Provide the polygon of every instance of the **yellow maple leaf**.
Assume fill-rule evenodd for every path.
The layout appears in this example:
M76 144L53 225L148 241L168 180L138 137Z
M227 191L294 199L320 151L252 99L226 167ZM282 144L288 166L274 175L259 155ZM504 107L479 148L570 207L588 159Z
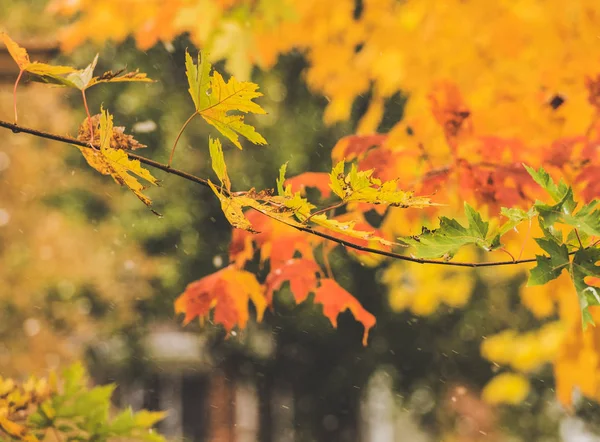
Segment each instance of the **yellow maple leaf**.
M66 75L76 70L74 68L67 66L51 65L39 62L31 62L26 49L20 46L5 33L3 31L0 35L9 52L9 53L18 66L21 71L26 71L36 75Z
M39 62L31 62L26 49L20 46L5 33L3 31L0 35L7 48L9 53L18 66L20 71L14 86L13 95L15 124L18 120L16 98L17 87L23 72L28 72L41 78L47 77L58 78L63 75L69 74L75 71L74 68L66 66L55 66Z
M232 190L231 189L231 182L227 172L227 169L223 154L222 145L219 139L214 139L209 136L209 150L211 159L212 167L220 181L222 186L228 191Z
M202 116L204 120L216 128L221 134L225 136L238 148L242 149L238 135L242 135L255 144L266 144L266 140L257 132L254 127L244 122L244 115L238 114L229 114L233 111L245 113L265 114L265 110L251 100L263 95L257 91L258 85L251 82L240 82L232 76L227 83L218 72L211 73L212 66L206 56L198 55L198 64L194 64L190 55L186 52L186 73L190 87L189 91L195 105L196 113Z
M138 160L131 160L125 151L111 148L110 143L113 130L112 116L106 111L102 109L100 121L100 136L101 144L99 149L76 146L82 153L89 165L104 175L110 175L118 183L129 188L144 204L150 207L152 203L151 199L142 193L145 188L138 180L136 176L141 178L154 185L158 184L157 179L147 170L143 168Z
M246 230L252 232L254 232L252 225L248 219L244 216L243 209L243 205L238 202L236 198L229 197L225 195L208 179L208 184L220 201L222 210L229 223L234 227Z

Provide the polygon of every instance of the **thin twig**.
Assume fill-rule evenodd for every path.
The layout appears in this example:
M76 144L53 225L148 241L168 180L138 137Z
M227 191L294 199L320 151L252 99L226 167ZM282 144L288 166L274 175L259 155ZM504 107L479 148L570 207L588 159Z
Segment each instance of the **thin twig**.
M255 208L259 212L288 226L297 230L305 232L356 250L393 258L399 260L423 264L442 265L460 267L471 267L471 268L513 265L536 262L536 258L531 258L506 261L474 262L459 262L417 258L412 256L408 256L393 252L359 245L313 229L309 227L288 223L265 212ZM84 147L91 148L90 145L77 139L37 130L0 120L0 126L11 130L15 133L25 133L43 138ZM172 168L168 165L128 152L126 152L129 158L137 160L142 163L170 174L179 176L189 181L209 187L208 181L184 171ZM225 188L220 188L227 196L229 193Z

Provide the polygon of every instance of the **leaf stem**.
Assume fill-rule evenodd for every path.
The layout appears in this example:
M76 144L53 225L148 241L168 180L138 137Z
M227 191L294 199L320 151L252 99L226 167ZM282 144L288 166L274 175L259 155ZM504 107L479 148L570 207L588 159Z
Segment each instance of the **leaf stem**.
M170 167L171 166L175 150L179 140L183 132L187 126L193 119L196 115L200 115L198 111L195 111L186 121L181 128L174 142L171 153L169 159L168 166Z
M418 258L390 251L377 249L357 244L314 229L306 226L288 223L260 209L253 208L264 215L292 228L336 243L360 251L367 252L400 260L422 264L443 265L447 266L476 268L535 263L538 259L532 258L503 261L473 262L463 262ZM41 131L0 120L0 126L11 130L15 133L23 132L38 137L89 148L91 148L88 144L77 139L47 132ZM163 171L167 173L179 176L189 181L205 186L210 187L207 180L184 171L172 168L167 164L163 164L150 159L126 151L129 158ZM226 189L218 187L226 195L230 195ZM600 242L599 240L591 246L594 246ZM577 252L570 252L570 256Z
M86 98L85 89L82 89L81 91L83 99L84 106L86 113L89 126L90 136L89 144L92 146L94 145L94 141L93 126L90 113L87 102Z
M504 248L497 249L503 252L511 257L512 261L515 262L516 260L513 254L508 251L508 250Z
M330 210L333 210L339 207L340 207L346 203L345 201L341 201L335 204L321 209L309 215L302 223L307 224L311 219L313 216L321 214Z
M24 70L21 69L17 78L14 85L13 92L13 104L14 110L15 124L18 124L17 103L17 88L24 71Z
M575 227L574 231L578 241L581 249L583 249L585 248L580 237L577 227L576 229Z

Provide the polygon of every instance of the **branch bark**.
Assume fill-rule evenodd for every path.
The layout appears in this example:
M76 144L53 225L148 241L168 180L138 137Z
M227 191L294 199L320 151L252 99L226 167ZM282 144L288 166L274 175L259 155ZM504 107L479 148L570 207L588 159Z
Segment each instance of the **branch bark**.
M279 219L273 218L277 221L303 232L317 236L355 250L360 251L367 252L399 260L421 264L442 265L460 267L469 267L473 268L484 267L492 267L510 265L515 265L536 262L536 258L531 258L502 261L476 262L459 262L417 258L389 251L381 250L363 246L333 236L319 231L309 227L289 224ZM0 120L0 127L10 129L14 134L24 133L42 138L79 146L87 148L92 148L90 145L75 138L64 136L29 128L13 123ZM146 165L163 171L166 173L178 176L184 179L204 186L209 187L208 180L178 169L173 168L166 164L160 163L142 156L132 153L126 152L130 159L137 160ZM269 214L253 208L261 213L272 218ZM227 194L226 189L220 189Z

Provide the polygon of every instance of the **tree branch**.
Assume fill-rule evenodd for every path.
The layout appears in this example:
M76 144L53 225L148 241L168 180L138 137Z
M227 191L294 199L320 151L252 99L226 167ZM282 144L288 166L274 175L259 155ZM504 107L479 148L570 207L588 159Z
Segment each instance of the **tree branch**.
M351 242L319 231L309 227L289 224L279 219L271 217L268 212L263 212L257 209L254 209L276 220L293 228L322 238L339 244L352 249L384 256L399 260L423 264L442 265L460 267L469 267L473 268L482 267L493 267L498 266L513 265L536 262L536 258L532 258L504 261L476 262L458 262L419 258L408 256L393 252L362 246ZM92 148L90 145L77 139L37 130L0 120L0 127L12 130L15 133L25 133L42 138L79 146L87 148ZM208 187L208 180L196 176L178 169L172 168L168 165L128 152L126 152L129 157L149 166L163 171L169 174L176 175L189 181ZM226 189L221 189L227 193Z

